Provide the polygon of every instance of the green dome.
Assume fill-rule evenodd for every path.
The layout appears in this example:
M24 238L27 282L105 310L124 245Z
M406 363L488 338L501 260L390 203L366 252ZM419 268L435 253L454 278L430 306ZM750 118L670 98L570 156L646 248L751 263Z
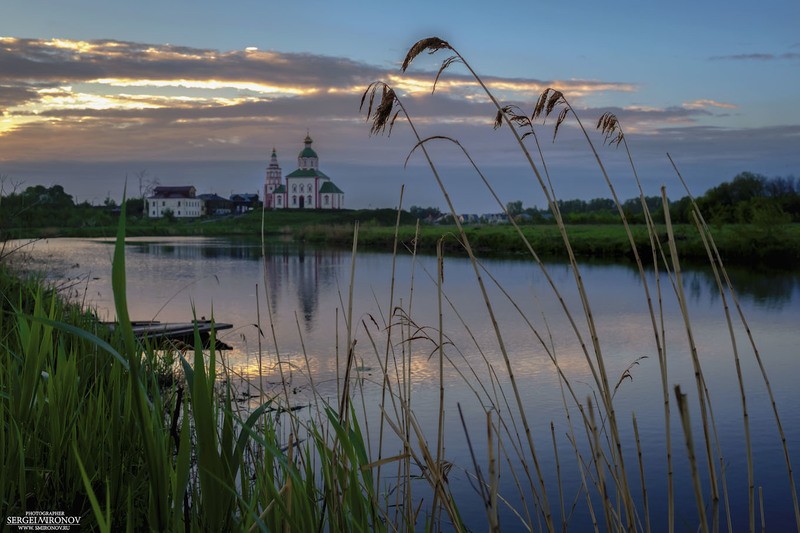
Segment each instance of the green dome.
M304 158L312 158L310 157L316 158L318 157L315 151L309 146L308 146L302 150L299 155L299 157Z
M308 134L304 140L305 148L300 152L299 157L302 158L318 158L317 153L310 147L313 141Z

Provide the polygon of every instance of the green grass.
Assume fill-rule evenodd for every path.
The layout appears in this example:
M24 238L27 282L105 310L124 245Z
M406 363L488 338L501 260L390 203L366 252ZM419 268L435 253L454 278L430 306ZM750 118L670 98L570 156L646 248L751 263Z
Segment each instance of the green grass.
M783 268L800 261L800 224L788 224L767 228L749 224L728 224L711 228L711 232L722 255L729 264L755 264ZM625 229L621 224L592 225L565 225L575 255L583 258L634 259ZM483 255L528 255L528 247L511 225L464 225L464 232L476 253ZM428 253L434 253L439 240L445 235L444 247L447 252L465 254L458 238L458 229L454 226L423 225L418 235L414 226L406 225L399 228L399 240L410 248L416 238L417 250ZM548 257L568 257L557 225L520 225L521 232L539 254ZM294 233L295 238L321 244L345 246L352 237L352 224L325 225L314 224L298 228ZM707 255L703 242L692 225L676 225L674 228L678 250L685 259L705 262ZM391 251L395 231L393 227L369 225L360 229L359 242L363 247ZM633 237L640 254L650 250L648 227L644 225L630 226ZM665 225L655 225L655 231L664 246L667 238Z
M360 222L359 246L374 250L391 251L394 243L396 209L334 211L314 210L263 211L264 234L314 243L343 247L349 246L352 239L354 222ZM775 224L718 224L710 228L722 256L731 264L761 264L768 267L783 268L800 261L800 223ZM261 238L262 211L254 211L239 216L217 219L182 220L171 222L164 220L136 219L127 222L126 234L133 237L168 236L248 237L254 239ZM578 257L634 259L625 228L622 224L565 224L573 250ZM464 231L475 251L484 255L524 255L529 252L527 246L512 225L483 225L464 225ZM549 257L568 257L558 226L553 222L545 224L520 224L521 232L541 255ZM455 237L459 233L456 225L423 225L417 238L417 250L426 253L434 253L441 236L453 236L443 242L446 253L465 253L463 247ZM113 237L117 229L113 227L10 229L5 235L19 237ZM691 224L675 224L678 250L685 259L705 261L706 251L702 240ZM400 242L409 247L416 236L415 221L408 212L402 211L399 232ZM647 225L630 225L639 252L644 254L650 247ZM666 243L665 225L655 225L658 237Z

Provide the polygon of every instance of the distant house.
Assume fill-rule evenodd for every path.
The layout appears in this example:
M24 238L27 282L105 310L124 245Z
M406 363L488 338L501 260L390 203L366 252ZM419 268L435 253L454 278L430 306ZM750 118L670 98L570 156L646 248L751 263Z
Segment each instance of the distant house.
M504 213L494 213L490 214L485 214L481 215L481 219L486 223L493 224L505 224L509 223L508 216Z
M344 192L334 184L328 176L319 170L319 159L317 153L311 148L312 140L308 134L304 141L305 146L298 155L298 168L286 176L286 183L282 183L281 169L277 161L277 156L274 149L267 169L264 190L264 208L271 209L344 209Z
M216 194L202 194L197 196L198 198L202 200L203 204L202 214L205 216L218 216L230 214L232 212L233 202Z
M153 194L146 199L146 212L149 218L162 218L168 213L177 218L193 218L202 216L203 204L202 200L196 197L196 190L194 186L158 186L153 190Z
M233 212L238 213L243 213L251 210L260 207L260 200L258 194L242 193L244 194L233 194L230 198Z

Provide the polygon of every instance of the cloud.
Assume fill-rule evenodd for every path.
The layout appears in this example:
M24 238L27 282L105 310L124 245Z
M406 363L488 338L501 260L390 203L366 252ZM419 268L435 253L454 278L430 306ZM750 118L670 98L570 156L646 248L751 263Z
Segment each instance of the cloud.
M768 61L791 60L796 60L800 59L800 53L790 52L780 54L764 53L757 53L739 54L716 56L711 56L709 59L714 61L719 60L747 61Z
M447 72L440 80L435 94L431 94L434 72L416 70L403 75L397 71L336 57L248 49L231 51L109 40L28 39L0 37L0 70L3 74L0 96L3 114L0 118L0 160L34 160L46 154L65 159L92 158L123 160L149 151L166 155L172 149L176 159L191 157L185 152L194 146L199 159L222 156L213 150L228 149L230 144L253 148L266 138L308 128L342 131L342 124L362 125L357 106L363 91L374 79L388 80L413 110L415 120L422 124L488 124L495 117L492 105L473 78L457 71ZM533 102L546 87L557 86L577 100L591 94L634 91L638 88L632 83L596 80L547 80L486 76L483 81L502 101ZM207 130L226 131L226 135L215 139L254 139L249 142L210 142Z
M38 93L34 87L31 87L23 83L15 85L0 85L0 112L3 112L6 108L22 105L30 101L38 100Z
M729 103L719 102L714 100L708 99L699 99L691 102L687 102L681 105L687 109L705 109L709 107L713 107L727 109L736 109L738 106Z
M363 205L376 202L382 189L393 200L396 182L427 172L417 152L404 172L403 162L416 141L400 122L390 138L371 138L359 105L362 92L371 81L382 79L394 85L422 135L454 135L481 164L496 169L501 180L508 180L511 193L524 189L513 181L524 161L506 127L493 131L494 107L472 78L455 69L446 71L431 95L435 71L416 70L401 75L398 68L384 68L335 57L256 50L227 51L107 40L89 41L0 38L0 173L27 179L63 179L70 192L88 196L94 190L120 189L124 174L147 169L159 174L163 183L196 181L199 189L210 190L222 175L227 187L248 191L259 186L273 145L286 172L292 169L306 131L310 131L325 170L356 200L363 191ZM676 149L685 160L707 162L719 152L741 164L743 153L778 161L796 153L797 131L708 128L708 123L736 105L708 98L673 105L591 106L590 102L611 101L606 95L636 93L640 88L634 83L606 80L555 80L485 76L483 80L503 104L516 104L528 115L541 91L551 86L563 90L591 131L592 120L606 112L616 113L634 150L662 161L664 152ZM596 174L596 167L572 116L568 118L552 144L553 119L536 126L549 161L567 178L559 187L565 197L585 196L570 190L572 176ZM430 146L444 168L466 168L463 155L445 142ZM766 138L773 142L754 152L754 147ZM425 188L416 202L427 201ZM759 138L747 145L745 140L753 134ZM360 182L348 181L348 175L359 176ZM586 189L585 194L598 195L603 192Z

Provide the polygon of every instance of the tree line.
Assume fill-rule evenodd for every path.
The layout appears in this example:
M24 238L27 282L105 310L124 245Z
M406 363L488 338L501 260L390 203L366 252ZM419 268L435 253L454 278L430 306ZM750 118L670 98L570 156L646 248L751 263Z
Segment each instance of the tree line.
M792 176L770 178L750 172L742 172L732 179L708 190L696 200L706 220L712 224L746 223L766 226L800 221L800 182ZM107 197L102 206L95 206L87 202L76 203L61 185L46 187L39 185L20 190L19 186L10 187L7 178L0 185L0 231L16 228L68 227L73 228L115 225L119 210L114 200ZM573 224L592 224L613 223L618 220L618 212L613 200L607 198L558 200L558 205L565 222ZM548 208L524 207L519 200L507 203L508 213L522 222L547 223L553 220ZM691 202L688 196L669 203L670 218L676 223L691 223ZM631 198L622 202L622 208L631 223L644 223L643 207L640 198ZM409 210L410 218L431 221L441 217L440 208L413 206ZM655 222L664 222L664 215L661 197L648 195L644 200ZM128 199L127 213L131 219L143 218L143 198Z
M792 176L768 178L762 175L749 172L742 172L729 181L714 187L695 199L705 219L711 224L780 224L800 221L800 182ZM613 200L606 198L559 200L559 210L567 223L613 223L620 217ZM670 219L675 223L692 223L692 213L691 199L687 196L669 203ZM528 208L523 209L520 201L508 203L508 210L511 215L526 214L534 221L545 222L551 218L549 209ZM635 223L645 223L641 198L631 198L622 202L622 208L629 221ZM664 212L661 196L645 196L644 201L655 222L664 222Z
M780 224L800 221L800 182L792 176L768 178L762 175L743 171L732 179L708 190L702 196L695 198L705 219L712 224ZM611 198L595 198L588 200L578 199L556 200L564 221L572 224L597 224L614 223L619 220L618 209ZM508 214L523 223L527 222L539 224L554 221L549 208L523 207L523 201L515 200L505 204ZM692 223L691 214L692 210L691 199L687 196L669 203L669 213L673 223ZM644 223L644 210L641 199L637 197L623 201L621 206L629 223ZM661 196L645 196L644 203L656 223L665 222ZM440 219L444 214L436 207L412 206L409 211L413 217L429 221Z
M73 228L115 225L119 212L119 208L113 199L107 197L102 205L96 206L86 201L79 203L75 202L73 196L67 193L61 185L46 186L36 185L18 191L18 187L14 187L0 195L0 230L7 230L13 228L22 228L69 227ZM143 205L143 199L136 199L128 201L128 211L130 216L141 216Z
M705 219L712 224L740 223L747 224L776 224L800 221L800 183L793 177L778 177L770 178L750 172L742 172L730 180L710 189L695 199ZM616 207L611 199L598 198L587 201L581 200L559 201L559 208L566 221L572 223L596 223L612 221L618 217ZM669 204L670 219L675 223L691 223L692 201L686 196ZM632 198L622 202L622 207L629 221L643 223L644 218L641 198ZM661 196L646 196L644 200L650 213L656 222L664 222L664 211ZM539 215L550 211L540 210Z

